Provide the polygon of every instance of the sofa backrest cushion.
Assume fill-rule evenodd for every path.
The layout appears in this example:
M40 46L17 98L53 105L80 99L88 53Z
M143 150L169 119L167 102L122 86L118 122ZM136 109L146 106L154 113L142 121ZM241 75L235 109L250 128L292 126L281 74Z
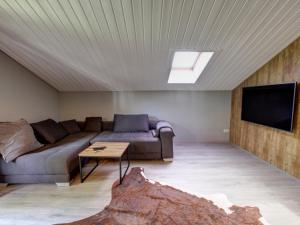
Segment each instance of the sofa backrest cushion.
M114 127L113 131L116 132L148 132L149 130L149 119L147 114L139 114L133 115L135 114L127 115L115 114L114 117Z
M102 121L102 130L105 131L113 131L114 127L114 125L113 121Z
M79 126L76 121L77 120L72 119L74 120L69 120L60 122L60 123L62 126L69 134L73 134L77 133L81 131Z
M14 160L18 157L24 154L35 150L43 146L37 141L32 128L27 122L26 120L22 119L16 122L10 122L0 123L0 152L3 158L6 162L10 162Z
M76 121L81 131L84 131L85 127L85 121Z
M101 132L102 130L102 117L86 117L85 124L85 126L84 131L89 132Z
M48 119L46 120L31 124L31 125L37 134L47 143L54 143L60 140L69 134L68 133L59 123L58 123L51 119Z

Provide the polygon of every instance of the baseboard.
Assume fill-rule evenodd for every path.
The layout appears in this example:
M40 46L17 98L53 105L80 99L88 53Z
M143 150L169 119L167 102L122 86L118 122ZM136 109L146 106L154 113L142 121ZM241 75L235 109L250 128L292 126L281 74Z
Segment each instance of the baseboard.
M70 186L70 182L62 182L60 183L56 183L56 186L59 187L69 187Z
M173 158L164 158L163 161L168 162L172 162L173 160Z

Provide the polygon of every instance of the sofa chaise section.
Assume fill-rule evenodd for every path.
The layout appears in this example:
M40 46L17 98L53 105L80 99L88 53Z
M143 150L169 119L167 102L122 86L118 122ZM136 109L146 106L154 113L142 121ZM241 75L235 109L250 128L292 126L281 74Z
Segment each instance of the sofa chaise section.
M97 133L80 132L75 134L69 135L54 144L50 144L34 152L20 156L15 161L7 163L2 159L0 161L0 183L58 183L56 184L65 183L69 183L72 177L72 172L75 171L78 166L78 153L88 146L90 141Z

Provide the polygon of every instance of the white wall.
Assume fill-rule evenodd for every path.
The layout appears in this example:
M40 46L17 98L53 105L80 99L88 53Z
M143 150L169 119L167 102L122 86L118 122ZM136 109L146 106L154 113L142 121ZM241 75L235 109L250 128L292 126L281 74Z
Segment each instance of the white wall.
M58 119L58 91L37 77L31 72L21 65L2 52L0 50L0 121L14 121L23 118L31 122L33 122L48 118Z
M175 129L176 135L176 141L189 141L198 142L202 141L209 142L213 141L222 142L228 141L228 133L224 133L224 130L229 128L231 102L231 95L229 91L166 91L152 92L143 91L139 92L70 92L60 93L60 120L73 119L82 120L87 116L101 116L106 120L111 120L114 113L148 113L150 117L154 117L167 120L171 122Z
M56 120L64 120L74 118L80 120L84 120L86 116L101 116L106 120L111 120L114 113L147 113L152 117L170 121L174 127L176 134L176 141L192 141L196 142L203 141L207 142L214 141L221 142L228 141L228 134L222 131L229 128L230 111L231 103L231 95L229 91L164 91L152 92L148 91L134 92L78 92L60 93L55 89L37 77L31 72L0 51L0 121L14 121L25 117L30 123L48 118L52 118Z

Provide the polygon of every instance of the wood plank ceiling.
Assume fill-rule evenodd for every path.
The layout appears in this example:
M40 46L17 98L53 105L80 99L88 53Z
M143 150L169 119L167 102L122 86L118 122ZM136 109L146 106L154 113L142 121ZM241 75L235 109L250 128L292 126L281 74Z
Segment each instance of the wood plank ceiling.
M300 36L300 0L295 0L0 0L0 49L60 91L135 90L231 90L295 39ZM215 51L216 53L196 84L167 84L173 52L178 49L204 51Z

